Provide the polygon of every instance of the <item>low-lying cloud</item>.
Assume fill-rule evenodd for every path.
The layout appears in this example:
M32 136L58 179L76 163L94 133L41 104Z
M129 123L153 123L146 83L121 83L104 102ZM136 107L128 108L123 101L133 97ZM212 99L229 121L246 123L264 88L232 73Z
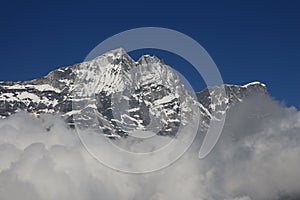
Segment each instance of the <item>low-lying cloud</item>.
M19 113L0 121L0 200L52 200L56 199L89 200L98 199L109 200L120 199L137 200L141 199L158 200L172 199L177 200L185 199L192 200L218 200L222 199L231 200L243 200L296 199L300 197L299 191L300 185L300 113L293 107L287 108L266 97L258 97L243 102L229 111L224 130L219 141L211 153L203 161L197 158L202 136L197 137L192 146L184 156L171 166L156 172L138 175L120 173L102 165L90 156L83 147L75 132L67 127L59 116L43 115L39 119L25 113Z

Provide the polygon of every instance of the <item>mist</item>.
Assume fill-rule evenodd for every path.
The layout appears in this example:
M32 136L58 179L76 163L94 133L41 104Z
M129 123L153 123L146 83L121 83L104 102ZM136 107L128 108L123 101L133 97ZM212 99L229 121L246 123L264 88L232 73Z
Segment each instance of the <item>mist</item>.
M7 200L62 200L66 199L79 200L91 200L95 199L112 200L116 199L137 200L141 199L152 200L162 200L169 199L180 200L184 199L193 200L244 200L299 199L300 177L300 113L293 107L289 108L265 96L248 99L235 106L228 111L225 125L221 137L212 152L204 159L198 159L198 152L204 135L199 133L188 151L177 162L166 168L155 172L144 174L128 174L115 171L101 164L90 155L83 146L74 130L70 129L59 116L47 115L42 115L38 118L26 113L18 113L0 121L0 200Z

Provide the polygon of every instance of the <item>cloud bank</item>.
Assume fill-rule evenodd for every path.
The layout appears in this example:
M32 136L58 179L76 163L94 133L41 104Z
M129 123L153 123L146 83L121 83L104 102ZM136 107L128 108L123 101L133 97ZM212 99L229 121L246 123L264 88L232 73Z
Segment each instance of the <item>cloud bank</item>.
M37 119L29 114L23 113L14 114L10 118L0 121L0 200L55 200L59 199L86 200L100 199L107 200L121 199L132 200L144 199L149 200L181 199L198 200L240 200L299 199L300 177L300 113L293 107L287 108L266 97L258 97L247 100L231 109L227 115L226 125L219 141L209 156L200 161L197 156L203 136L198 135L192 146L186 154L174 164L167 168L153 173L138 175L120 173L103 166L89 155L83 147L74 131L68 128L59 116L44 115Z

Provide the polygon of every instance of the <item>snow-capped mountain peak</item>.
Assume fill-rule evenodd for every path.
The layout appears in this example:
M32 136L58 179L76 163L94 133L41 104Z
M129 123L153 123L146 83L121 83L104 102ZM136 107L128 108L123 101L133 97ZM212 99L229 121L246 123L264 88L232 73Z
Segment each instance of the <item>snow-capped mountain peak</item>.
M0 117L5 118L16 112L23 110L30 112L36 115L43 113L60 113L72 127L75 121L82 126L97 129L110 137L119 136L126 136L128 132L135 130L150 130L162 135L175 135L180 125L184 124L196 114L195 107L199 108L202 121L201 127L206 127L215 111L225 112L232 103L241 101L248 96L258 93L267 94L265 85L257 82L251 83L243 86L225 85L227 96L221 96L219 85L194 94L198 97L193 97L191 92L186 90L174 70L156 57L147 55L141 57L138 61L134 61L123 49L119 48L108 52L89 61L58 69L51 72L46 76L35 80L23 82L0 82ZM97 119L96 124L91 120L95 115Z

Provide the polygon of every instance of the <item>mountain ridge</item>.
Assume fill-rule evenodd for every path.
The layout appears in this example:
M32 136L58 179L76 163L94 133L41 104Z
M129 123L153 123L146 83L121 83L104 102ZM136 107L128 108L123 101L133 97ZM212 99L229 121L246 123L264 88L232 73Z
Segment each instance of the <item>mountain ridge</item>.
M184 124L193 114L193 106L200 108L203 128L208 126L213 112L218 111L221 115L233 104L237 103L252 95L268 95L266 86L258 81L241 86L228 84L210 87L194 94L185 89L178 76L168 65L154 56L145 55L135 62L123 49L119 48L108 52L91 60L58 69L41 78L22 82L0 82L0 118L7 118L12 114L22 110L38 115L43 113L60 114L70 126L74 126L74 115L78 114L77 122L91 126L84 118L91 120L96 111L98 115L96 128L100 126L101 131L111 137L116 137L127 135L128 131L137 129L142 130L158 130L160 135L175 135L180 124ZM220 88L224 88L229 98L220 95ZM80 109L75 108L80 104ZM213 102L218 102L214 106Z

